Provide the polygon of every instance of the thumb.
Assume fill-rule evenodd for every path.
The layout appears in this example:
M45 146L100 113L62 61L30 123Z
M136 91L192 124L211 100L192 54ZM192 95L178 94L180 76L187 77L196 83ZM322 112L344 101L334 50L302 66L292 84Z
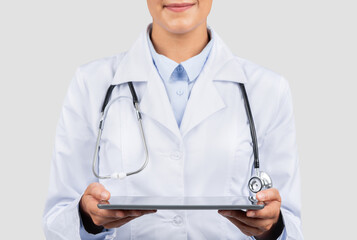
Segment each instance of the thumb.
M90 195L98 200L109 200L110 196L110 192L106 190L104 186L102 184L98 183L92 183L89 187L89 195Z
M256 196L258 200L262 202L266 201L277 201L281 202L281 198L278 190L274 188L270 188L259 192Z

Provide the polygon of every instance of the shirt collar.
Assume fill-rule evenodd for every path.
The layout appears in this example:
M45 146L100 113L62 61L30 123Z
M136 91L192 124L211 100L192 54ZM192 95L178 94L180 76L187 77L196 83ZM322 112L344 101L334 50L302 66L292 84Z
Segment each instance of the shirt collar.
M111 82L112 85L116 85L129 82L147 82L150 77L157 77L158 72L154 64L152 63L153 59L149 47L147 35L150 25L144 30L143 30L138 39L133 44L129 50L116 56L116 60L113 80ZM205 66L207 66L201 70L208 72L212 79L212 81L227 81L239 83L246 83L247 81L245 70L247 65L247 60L241 59L234 55L217 33L213 29L208 26L207 28L211 31L211 41L214 40L212 43L212 48L206 61Z
M208 58L212 48L213 42L213 35L208 27L208 32L210 36L210 40L203 50L197 55L192 57L184 62L178 63L172 60L161 54L157 53L154 47L150 38L151 29L153 28L150 24L147 33L147 39L150 51L152 56L153 62L157 69L161 77L164 81L168 81L170 79L171 75L178 65L181 64L184 68L186 72L190 82L194 81L198 76L202 70Z
M168 81L172 73L178 65L179 64L163 55L157 53L154 47L150 38L150 36L151 28L148 32L147 37L152 58L153 62L159 73L161 77L164 81Z

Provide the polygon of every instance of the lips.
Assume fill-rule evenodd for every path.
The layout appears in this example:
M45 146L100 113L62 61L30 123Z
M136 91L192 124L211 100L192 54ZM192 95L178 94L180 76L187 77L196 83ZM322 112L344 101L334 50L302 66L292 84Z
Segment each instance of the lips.
M171 11L176 12L181 12L185 11L189 9L196 4L194 3L175 3L171 4L168 4L164 6L166 8Z

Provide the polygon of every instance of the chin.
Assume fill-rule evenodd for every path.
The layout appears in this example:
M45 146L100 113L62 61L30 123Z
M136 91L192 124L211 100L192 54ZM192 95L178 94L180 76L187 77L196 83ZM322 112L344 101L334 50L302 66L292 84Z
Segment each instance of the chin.
M191 31L200 25L201 24L195 24L190 21L184 20L173 20L175 21L170 21L170 22L165 24L165 26L163 26L168 32L176 34L183 34L187 33Z

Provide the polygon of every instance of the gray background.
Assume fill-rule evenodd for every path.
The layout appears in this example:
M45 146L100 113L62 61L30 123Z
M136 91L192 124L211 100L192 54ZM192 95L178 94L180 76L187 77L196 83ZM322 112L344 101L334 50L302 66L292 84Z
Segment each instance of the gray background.
M302 178L303 228L306 239L349 239L354 233L356 211L354 201L355 192L356 140L356 67L357 43L356 28L357 19L355 0L302 0L298 1L280 0L265 1L215 0L209 22L236 54L282 74L289 80L293 95ZM54 141L55 129L67 88L77 66L95 59L116 54L127 49L151 20L144 1L120 1L68 0L54 1L36 0L30 1L18 0L0 2L0 37L1 157L1 234L9 235L2 239L21 239L25 238L44 239L41 227L41 219L48 186L50 162Z

